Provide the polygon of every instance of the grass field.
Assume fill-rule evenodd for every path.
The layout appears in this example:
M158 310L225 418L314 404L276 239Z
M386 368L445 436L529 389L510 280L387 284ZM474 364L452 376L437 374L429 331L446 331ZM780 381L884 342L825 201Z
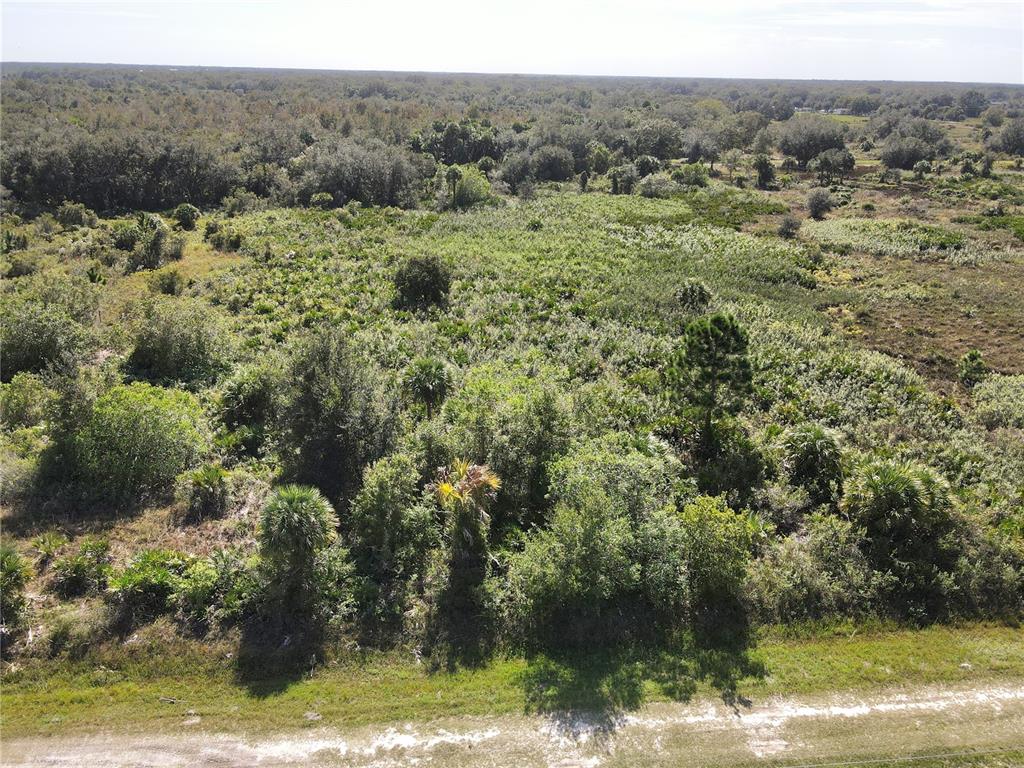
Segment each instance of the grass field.
M341 728L464 716L515 714L526 711L602 707L616 712L668 699L721 697L722 686L712 673L713 665L698 665L674 678L675 687L650 676L651 666L643 656L562 660L499 658L478 669L431 673L408 654L350 653L306 673L246 677L226 647L213 648L180 639L172 642L140 633L137 639L122 645L104 647L80 661L26 661L6 671L2 711L4 738L93 732L174 731L191 717L200 717L205 730L230 730L242 723L247 734L314 728L326 721ZM738 679L734 695L759 702L771 697L945 684L977 684L1024 679L1024 629L977 625L906 630L849 631L807 639L766 636L752 652L745 665L756 674ZM555 679L565 688L555 696L538 694L538 681ZM550 676L551 665L562 667L562 674ZM307 719L308 712L316 712L321 718Z

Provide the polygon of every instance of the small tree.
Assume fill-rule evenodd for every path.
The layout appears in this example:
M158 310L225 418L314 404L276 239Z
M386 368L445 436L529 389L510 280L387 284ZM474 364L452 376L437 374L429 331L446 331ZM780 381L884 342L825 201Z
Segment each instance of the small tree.
M717 313L692 320L685 329L682 345L670 361L666 374L671 399L678 405L695 410L702 424L702 439L710 438L712 422L724 416L738 412L751 389L752 375L747 353L748 341L746 332L731 315Z
M783 464L792 484L806 488L813 503L821 504L835 501L841 493L843 473L841 451L834 437L818 424L805 424L789 430L783 439Z
M540 181L565 181L571 179L575 170L575 162L572 154L566 149L560 146L546 145L536 150L531 157L530 164L533 177Z
M753 161L752 166L757 174L756 186L760 189L767 189L775 182L775 169L773 164L768 156L763 154L758 154Z
M777 230L779 235L785 239L794 239L802 226L801 220L795 216L787 214L782 219Z
M319 620L321 610L336 610L338 606L326 605L324 598L330 596L332 579L338 574L322 570L322 556L337 536L338 520L330 503L316 488L288 484L277 489L267 501L261 513L258 537L261 559L266 570L269 602L276 609L275 618L284 623L304 623Z
M390 450L395 434L394 402L380 387L380 375L354 352L343 329L330 329L305 338L292 355L288 371L292 386L286 396L281 419L283 456L286 469L295 480L317 486L337 503L350 496L358 488L365 466L383 456Z
M450 376L447 366L439 359L427 357L420 357L412 362L405 375L405 388L414 399L424 405L428 419L432 417L436 407L442 403L447 395L450 382Z
M200 216L200 212L198 208L193 205L186 203L182 203L175 208L172 214L172 218L177 222L181 229L186 230L193 230Z
M75 468L86 490L102 495L107 501L120 502L142 498L168 490L181 472L196 464L209 446L204 416L199 403L188 393L156 387L141 382L114 387L96 400L83 426L74 436Z
M819 220L823 218L832 208L833 203L830 195L827 189L821 188L815 188L808 193L807 203L809 215L813 218Z
M399 267L394 278L396 293L395 303L398 307L406 309L423 309L433 306L446 306L452 278L450 268L436 255L409 256Z
M980 382L987 376L990 371L989 367L985 362L980 351L976 349L970 350L961 357L958 364L958 377L963 384L968 387L972 387Z

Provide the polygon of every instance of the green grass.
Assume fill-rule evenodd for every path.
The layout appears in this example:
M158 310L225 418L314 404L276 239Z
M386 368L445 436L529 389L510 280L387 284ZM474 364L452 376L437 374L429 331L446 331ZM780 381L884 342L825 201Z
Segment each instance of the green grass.
M143 641L107 647L84 660L26 660L4 674L4 737L96 731L165 730L177 728L190 710L201 716L205 729L265 732L317 726L303 717L314 710L334 726L355 726L465 715L502 715L531 709L529 683L537 663L521 658L496 659L477 669L432 673L403 653L350 653L310 673L243 678L224 647L212 648L184 639ZM770 696L932 684L1024 678L1024 631L1016 627L978 626L842 633L813 639L766 637L752 653L753 660L763 665L763 677L740 679L737 694L757 700ZM575 659L579 679L599 681L608 671L608 659ZM669 699L664 687L646 678L638 702ZM691 692L698 697L720 695L713 683L703 679ZM569 707L591 701L562 700Z

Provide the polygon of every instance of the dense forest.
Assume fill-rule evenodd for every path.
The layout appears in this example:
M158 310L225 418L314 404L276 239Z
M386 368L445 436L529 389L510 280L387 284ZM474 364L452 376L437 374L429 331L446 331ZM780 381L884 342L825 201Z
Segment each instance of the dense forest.
M618 647L745 647L763 626L1016 620L1024 610L1024 87L987 85L545 77L22 65L4 65L2 96L2 409L4 657L28 659L83 653L154 623L195 638L236 637L249 656L289 649L411 646L438 664L485 659L489 654Z

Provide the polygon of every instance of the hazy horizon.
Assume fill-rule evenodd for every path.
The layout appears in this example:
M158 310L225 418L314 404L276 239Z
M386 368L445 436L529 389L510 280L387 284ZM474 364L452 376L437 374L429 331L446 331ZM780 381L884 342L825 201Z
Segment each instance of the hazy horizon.
M401 2L388 5L301 2L25 2L4 2L1 58L5 64L72 64L466 74L504 74L564 76L987 83L1013 85L1024 84L1024 10L1018 2L949 0L921 2L839 2L727 0L678 6L666 0L640 0L624 7L605 2L495 4L484 14L466 0L453 0L428 6Z

